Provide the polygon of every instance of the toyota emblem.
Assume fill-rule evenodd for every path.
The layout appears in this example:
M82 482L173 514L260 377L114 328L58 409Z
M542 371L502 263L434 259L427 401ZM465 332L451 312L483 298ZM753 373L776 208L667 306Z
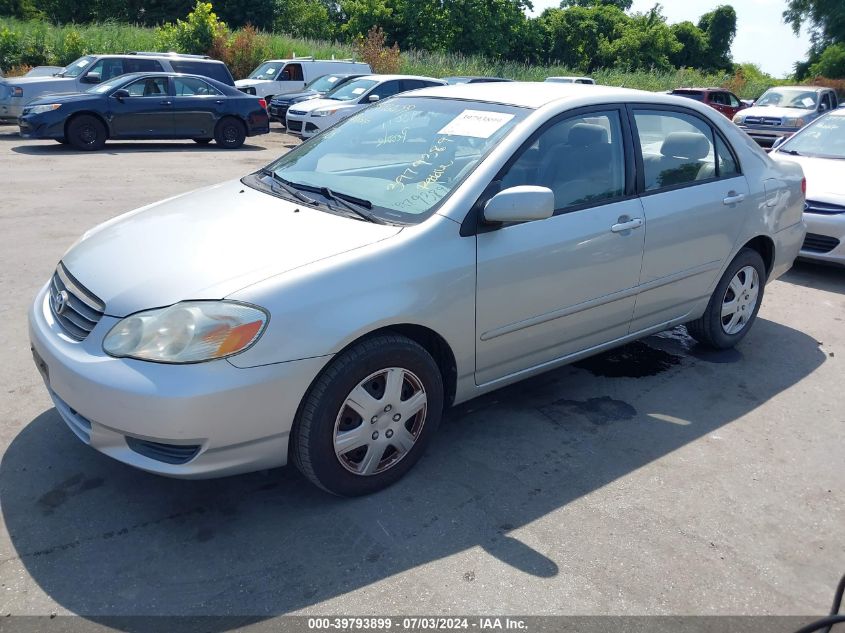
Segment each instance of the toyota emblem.
M60 291L53 295L54 301L54 308L57 315L61 315L67 307L69 297L68 293L64 290Z

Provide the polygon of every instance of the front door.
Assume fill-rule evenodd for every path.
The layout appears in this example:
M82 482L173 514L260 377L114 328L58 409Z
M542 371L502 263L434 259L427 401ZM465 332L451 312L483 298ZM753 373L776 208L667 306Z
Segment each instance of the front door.
M173 103L169 93L167 77L146 77L122 87L128 91L130 96L119 99L111 96L111 137L116 138L166 138L171 136L173 131Z
M485 384L627 335L632 314L643 254L645 227L641 204L633 194L632 146L625 141L623 112L615 107L571 113L546 125L527 143L501 175L501 190L518 185L537 185L551 188L555 195L556 215L545 220L502 226L477 234L476 383Z
M700 116L684 109L633 109L643 175L642 202L648 226L642 270L641 285L631 331L637 331L682 318L710 294L720 271L733 250L751 204L748 185L732 152L720 134Z

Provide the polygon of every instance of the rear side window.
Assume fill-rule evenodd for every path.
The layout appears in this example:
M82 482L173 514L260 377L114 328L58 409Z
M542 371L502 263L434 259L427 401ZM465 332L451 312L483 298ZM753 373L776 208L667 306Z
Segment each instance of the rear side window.
M123 65L124 73L149 72L159 72L164 70L161 64L157 60L151 59L138 58L136 59L127 59L123 60Z
M188 77L179 77L174 79L175 92L176 96L197 96L220 95L221 93L215 88L206 82L199 79Z
M634 116L642 154L645 191L653 191L720 178L728 178L739 174L739 168L733 155L728 146L709 124L696 116L672 111L636 110Z
M676 90L672 92L673 95L685 97L694 99L698 101L704 101L704 95L701 91L683 90Z
M223 63L211 61L179 60L174 59L169 62L175 72L205 76L218 81L227 85L235 85L228 68Z

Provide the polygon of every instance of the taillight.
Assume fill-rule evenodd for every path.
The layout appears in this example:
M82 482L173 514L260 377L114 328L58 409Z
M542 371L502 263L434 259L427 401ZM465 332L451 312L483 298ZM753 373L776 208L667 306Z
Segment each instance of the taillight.
M806 195L807 188L806 177L804 177L803 179L802 177L801 190L802 188L802 193Z
M258 100L260 105L263 109L267 109L267 103L265 99L263 98L259 98L259 100Z

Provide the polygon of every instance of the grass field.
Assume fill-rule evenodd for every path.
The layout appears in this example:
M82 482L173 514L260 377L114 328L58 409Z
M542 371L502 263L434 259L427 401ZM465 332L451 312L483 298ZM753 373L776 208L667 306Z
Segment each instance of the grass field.
M0 64L5 70L18 65L65 65L85 53L113 53L137 50L155 51L155 30L127 24L111 23L57 26L39 21L21 21L9 18L0 18ZM744 98L753 98L778 81L755 70L746 68L743 76L726 73L709 74L690 69L682 69L669 72L628 71L621 69L601 69L591 74L598 83L655 91L666 90L682 86L726 86ZM420 51L407 51L402 54L402 72L436 77L455 75L494 75L520 80L541 80L550 75L581 75L578 71L559 65L532 65L508 61L491 60L482 57ZM352 47L340 43L295 38L275 33L261 35L273 57L308 56L319 58L345 58L353 56Z

